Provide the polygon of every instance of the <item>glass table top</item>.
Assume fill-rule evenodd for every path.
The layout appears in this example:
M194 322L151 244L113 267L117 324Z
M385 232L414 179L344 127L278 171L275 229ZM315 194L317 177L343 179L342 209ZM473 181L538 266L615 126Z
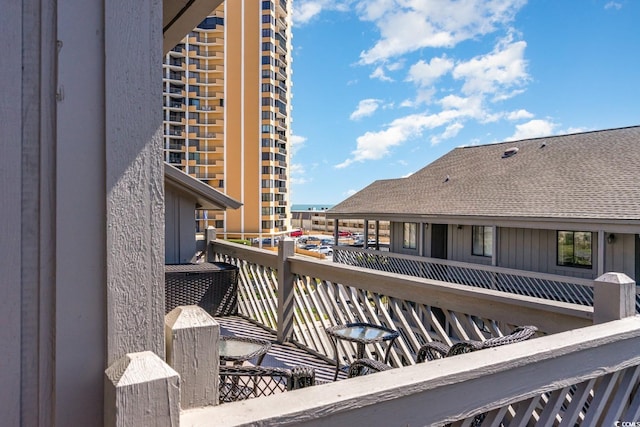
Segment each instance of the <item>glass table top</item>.
M397 332L380 328L374 325L357 325L353 326L345 325L344 327L333 330L333 334L338 337L349 340L375 341L388 339L397 335Z
M259 355L267 352L269 348L268 343L261 343L249 342L236 339L227 339L219 341L219 355L221 359L236 360L247 360Z

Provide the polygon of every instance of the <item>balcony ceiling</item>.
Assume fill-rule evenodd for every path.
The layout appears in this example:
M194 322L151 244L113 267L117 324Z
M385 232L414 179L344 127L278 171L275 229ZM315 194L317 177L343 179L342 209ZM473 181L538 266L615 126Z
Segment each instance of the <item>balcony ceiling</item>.
M164 54L171 50L183 37L191 31L209 14L222 3L222 0L163 0L163 50Z

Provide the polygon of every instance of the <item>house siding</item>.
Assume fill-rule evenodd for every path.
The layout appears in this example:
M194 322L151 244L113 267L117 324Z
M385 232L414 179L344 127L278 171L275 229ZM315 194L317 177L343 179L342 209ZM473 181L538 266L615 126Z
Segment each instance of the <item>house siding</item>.
M597 259L598 247L596 233L592 241L592 268L579 268L558 266L556 261L557 251L557 230L506 228L499 228L500 239L498 246L498 265L502 267L530 271L590 279L596 278L597 272Z
M635 234L621 234L615 233L615 241L611 244L605 244L605 272L613 271L616 272L621 272L637 281L635 263L636 265Z
M592 242L592 268L584 268L566 267L557 265L557 230L517 228L503 228L497 227L498 246L496 261L497 266L514 269L589 279L598 278L598 233L594 231ZM616 233L614 243L606 243L604 250L604 272L622 272L635 280L636 272L635 234ZM466 225L459 227L455 224L450 224L448 231L448 250L447 259L455 261L486 265L491 265L493 258L472 255L472 226ZM419 255L419 249L412 250L402 247L403 233L403 222L391 222L391 252L408 255ZM422 241L417 244L423 247L423 256L431 258L431 227L425 224L418 224L424 229Z
M420 228L421 224L418 224L417 234L418 233L417 239L417 244L415 249L404 248L403 246L404 222L392 222L390 225L391 230L390 247L392 252L397 253L408 255L412 255L419 256L419 248L421 243L419 239L420 232Z

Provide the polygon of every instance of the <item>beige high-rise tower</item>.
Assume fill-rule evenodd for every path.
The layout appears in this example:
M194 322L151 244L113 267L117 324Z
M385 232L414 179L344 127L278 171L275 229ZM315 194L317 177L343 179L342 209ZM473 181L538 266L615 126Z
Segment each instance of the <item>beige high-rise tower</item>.
M223 3L166 56L163 69L164 99L164 144L165 160L242 203L242 208L221 213L196 211L196 220L200 230L212 225L230 237L252 237L259 234L276 234L288 230L290 222L289 182L290 144L291 29L290 4L283 0L236 0Z

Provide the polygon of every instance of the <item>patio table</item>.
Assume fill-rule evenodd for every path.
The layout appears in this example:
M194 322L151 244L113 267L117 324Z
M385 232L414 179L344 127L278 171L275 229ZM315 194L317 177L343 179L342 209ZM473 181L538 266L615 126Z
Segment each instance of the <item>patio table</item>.
M233 362L234 365L240 365L245 361L255 358L257 358L256 365L261 365L263 358L270 349L272 344L268 341L259 339L245 337L225 336L220 336L219 351L220 360L226 362Z
M340 368L338 345L338 340L343 340L357 343L357 352L356 359L360 359L364 357L365 349L366 344L376 343L386 341L390 341L383 359L386 364L388 360L389 353L395 339L399 336L399 332L392 329L377 325L368 323L348 323L344 325L337 325L332 327L326 328L326 332L331 339L334 349L336 368L334 377L334 381L336 381Z

